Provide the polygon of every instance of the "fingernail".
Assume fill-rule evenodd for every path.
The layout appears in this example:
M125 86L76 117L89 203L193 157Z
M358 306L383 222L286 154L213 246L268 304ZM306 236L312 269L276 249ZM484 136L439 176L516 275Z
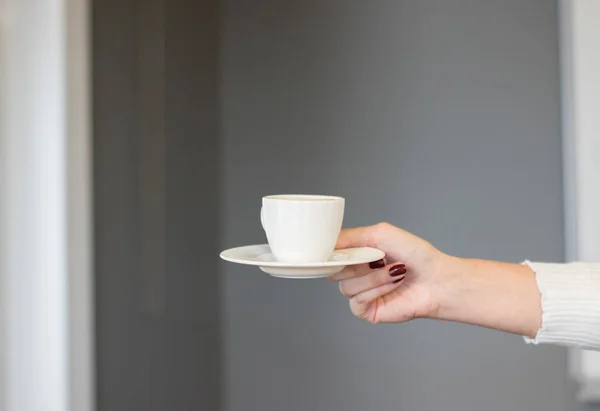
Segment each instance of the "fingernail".
M390 276L394 277L397 276L404 274L407 272L406 267L404 264L397 264L399 265L395 265L390 268L389 271Z
M393 281L393 284L396 284L402 281L405 277L404 275L403 277L402 277L398 279Z
M369 263L369 267L372 269L376 269L381 268L385 266L385 261L382 259L380 259L380 260Z

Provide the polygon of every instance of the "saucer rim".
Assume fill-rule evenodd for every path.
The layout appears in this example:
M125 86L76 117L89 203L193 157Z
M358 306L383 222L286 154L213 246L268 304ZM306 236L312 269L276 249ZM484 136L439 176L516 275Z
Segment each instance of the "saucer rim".
M251 260L227 257L225 254L236 250L260 247L266 247L270 253L270 248L268 244L253 244L255 245L250 245L235 247L221 251L220 258L229 262L260 267L287 268L292 268L296 267L300 268L349 266L354 265L366 264L384 258L385 254L382 250L371 247L351 247L343 249L335 249L334 251L363 250L371 250L380 257L372 258L351 259L321 262L301 263L290 263L274 261L263 261Z

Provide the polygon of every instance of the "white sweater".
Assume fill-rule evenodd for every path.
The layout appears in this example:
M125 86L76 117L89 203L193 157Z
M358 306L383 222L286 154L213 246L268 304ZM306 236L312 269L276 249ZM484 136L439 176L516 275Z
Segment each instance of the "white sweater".
M600 263L570 263L566 264L534 263L527 261L524 263L536 273L536 279L541 295L542 313L542 326L534 339L525 338L526 342L535 344L548 343L600 350Z

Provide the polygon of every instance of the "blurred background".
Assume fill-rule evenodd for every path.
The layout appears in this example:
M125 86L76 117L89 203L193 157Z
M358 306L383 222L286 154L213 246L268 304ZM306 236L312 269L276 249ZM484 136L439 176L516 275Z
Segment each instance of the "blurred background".
M592 409L577 403L567 374L567 352L563 348L526 346L520 337L457 324L423 321L400 325L371 325L354 318L335 284L326 280L294 281L271 278L257 269L220 262L217 254L224 248L265 242L258 217L262 195L278 193L332 194L346 197L345 227L388 221L424 237L443 250L457 255L517 262L524 260L564 261L558 9L555 1L530 0L314 1L295 2L223 0L91 0L90 7L91 164L93 168L93 331L94 358L93 405L99 411L211 410L242 411L476 410L579 411Z

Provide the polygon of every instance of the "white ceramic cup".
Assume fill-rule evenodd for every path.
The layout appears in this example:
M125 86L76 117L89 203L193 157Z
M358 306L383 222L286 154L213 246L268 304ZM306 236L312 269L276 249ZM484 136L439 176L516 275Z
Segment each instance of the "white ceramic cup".
M344 213L345 199L341 197L316 195L271 195L262 198L261 222L272 252L277 261L289 263L303 263L324 262L328 260L334 250L342 225Z

